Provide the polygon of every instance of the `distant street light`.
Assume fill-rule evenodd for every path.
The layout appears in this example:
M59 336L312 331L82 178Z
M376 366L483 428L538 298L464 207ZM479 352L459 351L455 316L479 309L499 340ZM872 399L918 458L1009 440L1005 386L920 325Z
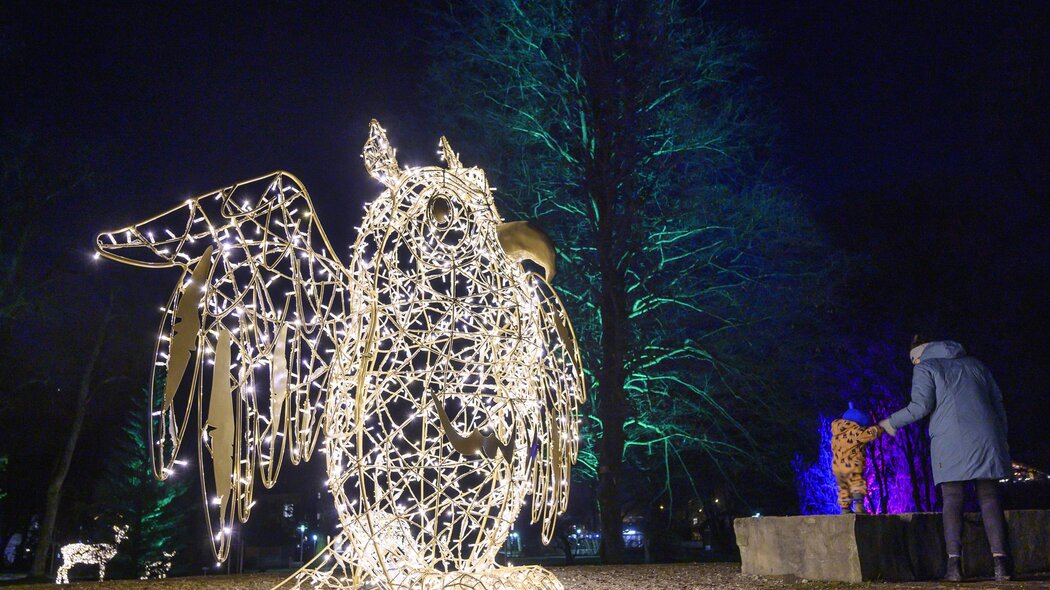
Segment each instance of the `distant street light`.
M300 535L300 563L304 562L303 561L303 551L305 539L306 524L301 524L298 528Z

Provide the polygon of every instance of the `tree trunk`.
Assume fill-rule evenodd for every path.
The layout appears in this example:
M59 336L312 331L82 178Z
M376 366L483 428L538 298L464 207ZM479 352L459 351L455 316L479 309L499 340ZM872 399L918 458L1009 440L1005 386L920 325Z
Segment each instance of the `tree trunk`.
M601 524L601 561L606 564L622 563L624 548L622 534L622 515L620 491L620 481L622 469L622 455L624 442L622 413L617 419L610 411L600 411L600 415L603 423L603 434L600 448L598 481L598 495ZM605 395L602 404L608 404L612 387L606 387L602 389Z
M568 530L570 528L566 525L556 528L556 535L562 546L565 559L565 566L571 566L575 565L575 557L572 544L570 540Z
M601 560L605 564L622 563L624 548L622 533L622 517L621 476L625 437L624 426L628 411L624 388L626 371L624 354L627 341L628 319L624 281L616 263L615 254L600 246L602 285L601 301L602 327L602 366L600 372L601 397L598 403L598 414L602 424L602 438L599 446L598 495L601 523Z
M600 393L597 408L602 434L598 447L598 481L597 492L600 515L600 556L603 564L623 563L624 547L622 532L622 469L625 440L624 424L629 412L624 387L626 378L625 353L629 334L626 283L623 265L627 254L625 236L627 208L617 211L616 204L624 201L623 189L625 177L622 168L626 146L621 145L628 134L624 132L623 107L617 98L619 93L614 30L615 12L611 3L585 2L582 9L588 25L581 30L583 62L581 66L587 82L585 99L590 111L593 140L590 152L583 158L585 187L596 210L600 309L601 313L601 366L598 372Z
M73 421L69 428L68 436L63 452L54 471L47 490L45 512L30 574L34 577L44 576L47 569L49 550L51 544L64 481L68 473L82 427L88 404L96 365L101 353L109 323L112 317L112 298L111 298L81 376L77 397Z
M926 482L922 481L914 460L916 445L912 444L913 440L912 436L906 435L903 441L903 447L907 460L908 469L913 505L913 510L917 512L924 510L921 495L921 488Z

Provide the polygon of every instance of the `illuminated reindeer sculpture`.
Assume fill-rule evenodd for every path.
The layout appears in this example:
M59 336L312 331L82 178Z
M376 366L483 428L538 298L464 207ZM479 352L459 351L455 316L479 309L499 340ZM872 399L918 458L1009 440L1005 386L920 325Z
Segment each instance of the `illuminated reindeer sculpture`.
M281 171L198 197L152 219L98 236L101 256L143 267L174 267L183 271L164 313L153 366L165 376L163 390L151 393L154 475L163 479L171 470L187 432L199 438L199 463L216 558L228 557L233 522L250 517L256 472L266 488L274 485L285 457L295 465L321 448L341 530L323 554L289 581L342 588L433 589L562 588L556 577L539 567L497 568L495 560L529 494L533 521L541 521L544 542L567 505L570 467L577 457L578 405L584 398L583 374L573 331L560 301L548 283L555 271L554 249L546 236L530 223L501 221L483 170L463 166L444 138L439 142L445 166L401 168L382 128L373 120L363 155L367 171L387 189L368 206L347 266L339 260L319 224L307 192L295 177Z
M163 559L149 562L145 565L143 575L139 577L141 580L154 579L162 579L166 578L172 566L172 561L177 551L164 551L162 554Z
M63 562L58 571L56 579L57 584L69 584L68 572L75 566L81 564L97 564L99 568L99 580L103 582L105 575L106 563L115 557L118 545L125 539L129 526L113 526L115 544L101 543L90 544L80 543L74 543L63 546L60 550Z

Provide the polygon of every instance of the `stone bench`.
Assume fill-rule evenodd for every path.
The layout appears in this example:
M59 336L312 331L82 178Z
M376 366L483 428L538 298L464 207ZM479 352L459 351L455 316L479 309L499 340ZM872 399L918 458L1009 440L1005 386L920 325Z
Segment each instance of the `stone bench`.
M738 518L733 523L741 556L743 573L761 575L790 575L813 580L856 582L877 580L884 581L909 581L938 579L944 575L946 560L941 513L910 513L893 515L842 515ZM1005 512L1015 574L1050 572L1050 510L1020 510ZM964 516L962 564L964 577L983 577L992 575L992 559L979 514L969 513Z

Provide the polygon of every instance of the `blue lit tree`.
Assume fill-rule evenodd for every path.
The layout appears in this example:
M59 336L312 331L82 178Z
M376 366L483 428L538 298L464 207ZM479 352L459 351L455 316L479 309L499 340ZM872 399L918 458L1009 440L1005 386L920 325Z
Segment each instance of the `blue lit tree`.
M803 454L797 454L792 464L795 474L796 489L799 496L799 508L801 514L836 514L840 512L838 501L838 487L832 470L831 427L832 418L822 417L818 420L819 443L816 460L812 463L807 462Z
M570 309L584 354L590 389L578 474L596 483L605 561L622 559L621 518L631 503L670 493L677 479L696 490L698 474L727 481L788 467L797 414L807 394L782 369L803 373L812 313L823 306L823 247L805 216L769 175L770 124L756 106L756 77L746 58L753 40L741 31L711 26L684 5L635 1L523 3L509 0L466 7L457 5L438 17L433 46L441 52L432 82L443 99L444 128L459 130L456 136L473 139L473 149L494 159L483 163L502 191L496 196L521 219L538 219L559 246L560 278L555 282Z

